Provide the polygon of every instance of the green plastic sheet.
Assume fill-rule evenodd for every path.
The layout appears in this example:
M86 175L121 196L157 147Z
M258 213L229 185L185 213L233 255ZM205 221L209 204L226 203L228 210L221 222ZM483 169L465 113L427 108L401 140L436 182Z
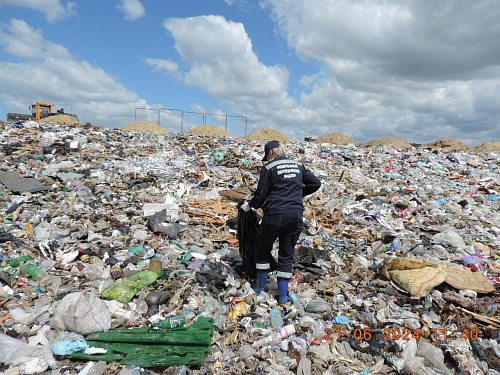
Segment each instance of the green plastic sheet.
M157 330L149 328L135 328L93 333L86 337L89 348L103 348L108 350L106 354L95 354L73 353L66 357L77 360L115 362L125 365L136 365L144 368L165 367L181 365L201 365L208 354L213 337L214 331L213 319L208 317L200 317L189 326L163 330Z

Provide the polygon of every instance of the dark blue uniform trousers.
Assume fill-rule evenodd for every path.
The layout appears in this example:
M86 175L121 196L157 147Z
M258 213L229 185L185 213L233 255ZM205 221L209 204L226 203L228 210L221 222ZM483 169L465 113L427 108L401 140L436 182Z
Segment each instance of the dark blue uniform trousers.
M289 213L264 215L260 227L260 235L257 248L255 250L256 270L261 272L264 271L268 272L270 268L271 253L275 240L279 239L277 278L289 279L293 276L292 271L294 256L295 246L303 228L304 228L302 211L301 213Z

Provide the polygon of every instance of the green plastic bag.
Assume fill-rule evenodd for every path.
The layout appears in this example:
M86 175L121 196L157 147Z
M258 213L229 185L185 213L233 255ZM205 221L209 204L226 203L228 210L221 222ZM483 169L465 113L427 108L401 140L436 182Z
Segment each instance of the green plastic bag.
M141 271L136 274L124 279L119 280L101 292L101 297L105 299L118 301L124 303L130 302L139 291L145 287L151 285L157 281L164 273L163 271L156 271L144 270L146 271Z

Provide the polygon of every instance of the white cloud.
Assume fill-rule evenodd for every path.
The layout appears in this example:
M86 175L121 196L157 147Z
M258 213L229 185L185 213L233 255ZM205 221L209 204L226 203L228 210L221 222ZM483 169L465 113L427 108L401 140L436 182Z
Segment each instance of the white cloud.
M59 0L42 0L44 1L36 0L0 0L0 7L8 5L27 8L35 10L40 12L44 14L46 19L50 22L62 19L67 18L75 14L76 2L67 1L65 5Z
M248 0L224 0L224 1L227 5L232 6L236 4L240 9L248 9L249 3L248 5Z
M316 81L313 74L303 77L301 83L308 85L309 92L301 95L301 109L307 108L321 126L320 131L338 130L362 141L383 135L405 136L409 133L415 142L454 137L475 143L474 129L482 125L481 139L489 128L489 139L499 139L500 101L497 90L500 85L500 46L492 42L500 32L500 25L494 20L500 18L500 9L495 1L484 0L475 2L389 1L384 2L337 0L318 2L313 6L306 0L263 0L260 4L270 9L279 34L285 39L292 51L305 62L312 60L319 66Z
M0 33L0 42L12 56L18 58L20 62L0 62L0 97L6 108L11 110L18 105L23 108L27 108L31 103L23 103L24 98L32 98L31 101L41 100L53 102L57 107L64 107L68 113L72 111L78 115L81 121L107 126L120 127L125 123L130 121L130 113L134 107L146 107L147 103L138 97L136 93L129 90L100 68L93 66L88 61L80 61L73 57L67 49L44 39L40 31L32 28L24 21L13 19Z
M130 21L134 21L141 17L145 15L145 9L142 3L138 0L121 0L117 7L121 11L122 11L126 20Z
M172 35L175 41L175 47L181 57L183 63L189 67L183 74L184 81L188 84L201 87L214 97L227 103L234 103L251 100L255 102L274 100L279 97L282 104L290 101L287 95L287 86L289 74L288 70L282 66L266 66L261 63L252 49L252 44L242 24L229 21L220 16L200 16L183 19L172 18L165 21L164 26Z
M41 60L48 56L57 56L65 59L70 56L68 50L64 47L45 40L42 35L41 31L32 29L25 21L14 19L12 19L7 33L0 32L0 44L4 45L6 52L17 58L21 58L37 60Z
M178 64L174 62L171 60L160 59L154 58L145 58L144 60L146 64L152 67L154 71L159 72L165 72L170 74L178 71Z
M162 72L177 79L182 79L182 74L179 70L179 67L177 63L171 60L160 59L156 58L145 58L144 61L148 66L152 67L154 72Z
M290 74L289 69L280 65L266 66L259 59L252 42L243 25L218 16L201 16L182 19L172 18L165 20L164 25L174 39L180 62L153 60L146 62L156 70L180 78L187 84L200 87L216 100L230 106L234 112L251 114L253 124L280 128L298 140L307 135L320 135L333 132L341 132L361 142L387 135L406 137L410 141L422 143L441 138L457 137L469 143L478 143L482 139L499 139L500 101L498 94L500 83L500 46L492 42L500 32L500 24L494 20L500 17L500 10L493 1L485 0L467 4L424 1L370 1L329 0L315 3L305 0L261 0L260 5L270 10L278 35L285 39L292 52L305 63L316 69L297 79L305 91L297 93L299 103L288 95ZM235 1L227 0L227 5L234 5Z

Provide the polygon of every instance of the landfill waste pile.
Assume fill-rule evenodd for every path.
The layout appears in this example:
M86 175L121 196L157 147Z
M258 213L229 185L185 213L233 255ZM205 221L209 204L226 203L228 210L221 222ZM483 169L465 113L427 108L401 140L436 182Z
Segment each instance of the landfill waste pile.
M322 180L322 189L305 199L304 229L295 247L294 273L289 290L291 302L282 306L276 304L276 278L273 273L260 296L252 292L248 253L240 253L240 238L248 251L255 239L245 229L258 236L256 222L240 216L238 205L254 191L259 173L264 141L201 135L158 134L84 125L63 125L30 121L22 123L0 123L0 370L4 374L302 374L500 374L500 209L500 148L484 152L432 147L365 146L322 142L292 142L287 145L290 157L301 161Z

